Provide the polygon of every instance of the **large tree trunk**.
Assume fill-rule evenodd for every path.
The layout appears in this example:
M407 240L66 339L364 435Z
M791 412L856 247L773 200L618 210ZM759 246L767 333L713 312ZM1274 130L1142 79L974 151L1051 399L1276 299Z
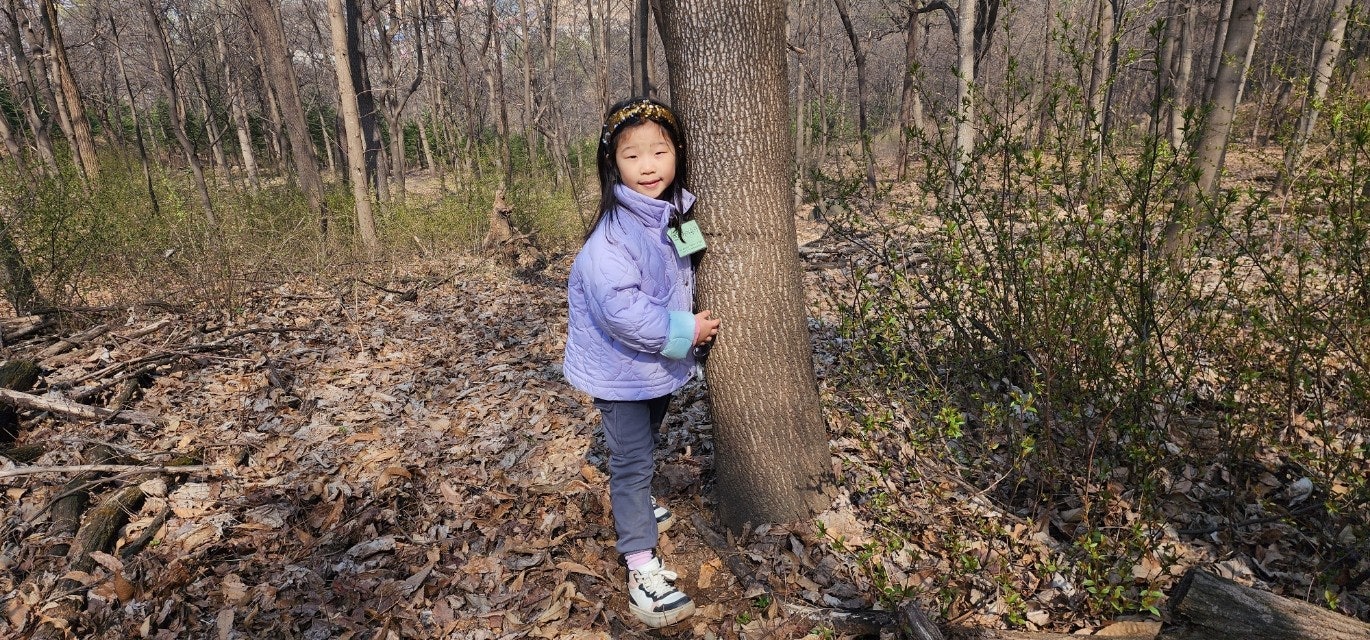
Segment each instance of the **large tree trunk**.
M192 171L207 219L211 225L217 224L217 220L200 161L185 129L185 122L175 76L175 68L167 43L161 11L152 0L145 0L144 4L149 20L148 26L157 70L160 76L163 93L168 105L167 110L172 130L183 152Z
M74 147L80 167L87 181L93 181L98 177L99 167L91 129L85 111L82 98L74 77L66 54L65 47L57 19L58 18L54 0L42 0L42 11L44 26L48 34L54 65L57 72L62 98L71 122Z
M962 177L973 150L975 134L975 107L974 103L975 61L974 31L976 4L977 0L960 0L957 16L958 67L957 72L957 102L953 167L954 175Z
M866 184L868 188L874 189L876 181L874 157L872 147L872 135L869 128L867 115L868 101L868 89L866 56L852 22L846 0L833 0L852 48L856 67L858 104L858 130L861 141L862 154L865 162Z
M356 100L356 93L348 63L349 56L346 29L346 18L343 0L329 0L329 12L332 42L347 152L347 160L354 199L358 226L364 245L369 252L374 254L379 247L371 206L370 192L366 178L365 149L359 111Z
M304 193L311 213L319 222L322 233L327 234L327 220L324 206L322 181L299 92L282 26L270 0L244 0L262 43L271 84L275 90L289 140L290 147L300 186Z
M1327 91L1343 41L1351 8L1351 0L1335 0L1325 38L1319 48L1317 59L1309 81L1308 94L1293 137L1286 151L1278 184L1281 191L1287 192L1295 168L1301 157L1318 119L1321 105Z
M790 193L793 153L788 128L788 93L785 57L785 3L768 0L659 0L674 105L689 136L691 186L700 196L695 210L711 245L699 270L700 308L712 309L725 323L707 364L715 429L717 481L721 519L734 530L750 523L797 521L826 506L830 456L812 363Z

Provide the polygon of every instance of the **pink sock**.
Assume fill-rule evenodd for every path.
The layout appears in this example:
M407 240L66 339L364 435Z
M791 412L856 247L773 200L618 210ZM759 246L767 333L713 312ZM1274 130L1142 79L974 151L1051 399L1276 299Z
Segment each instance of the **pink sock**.
M625 559L628 570L636 570L648 564L653 558L653 552L649 550L626 553Z

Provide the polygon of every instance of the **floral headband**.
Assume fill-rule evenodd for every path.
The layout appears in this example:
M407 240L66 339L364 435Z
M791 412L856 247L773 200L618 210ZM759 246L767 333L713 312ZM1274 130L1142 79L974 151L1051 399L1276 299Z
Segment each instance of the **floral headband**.
M678 128L675 116L668 108L660 104L644 99L621 108L609 115L605 122L601 139L601 143L606 146L624 123L630 119L636 117L667 122L673 130Z

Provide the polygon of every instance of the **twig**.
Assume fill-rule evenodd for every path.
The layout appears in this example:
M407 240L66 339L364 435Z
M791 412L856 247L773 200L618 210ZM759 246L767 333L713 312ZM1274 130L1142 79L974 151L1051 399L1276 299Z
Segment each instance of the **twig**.
M208 472L226 472L230 468L222 465L149 466L129 465L69 465L71 466L22 467L0 471L0 479L4 479L26 475L83 473L94 472L140 474L156 473L169 474Z

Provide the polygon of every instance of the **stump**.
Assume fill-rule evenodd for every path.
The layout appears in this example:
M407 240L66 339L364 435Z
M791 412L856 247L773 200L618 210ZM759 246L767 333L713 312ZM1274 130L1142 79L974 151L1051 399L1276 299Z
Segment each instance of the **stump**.
M0 365L0 387L7 389L24 392L31 390L37 382L41 372L37 364L28 360L13 360ZM0 445L7 445L11 443L17 438L19 431L19 421L17 408L9 406L0 406Z

